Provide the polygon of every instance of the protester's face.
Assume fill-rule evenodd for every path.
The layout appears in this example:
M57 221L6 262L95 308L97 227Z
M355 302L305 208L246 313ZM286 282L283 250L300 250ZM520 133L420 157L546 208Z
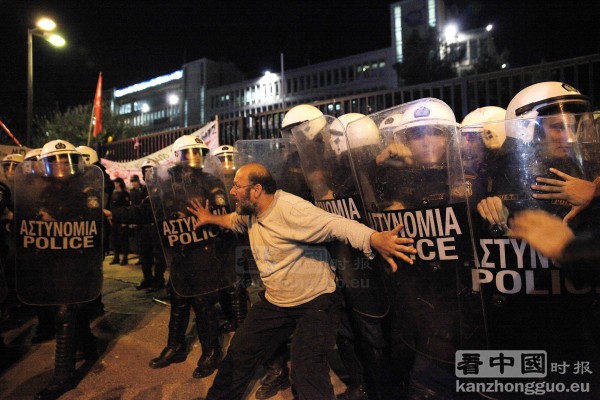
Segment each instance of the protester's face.
M257 213L258 209L258 205L252 201L252 192L254 185L249 180L246 173L238 172L234 180L233 185L230 191L230 195L234 197L236 201L235 205L236 207L236 212L241 215L253 215Z
M566 157L572 149L572 143L576 141L577 119L574 114L561 114L543 118L543 119L541 124L545 134L545 143L550 155L556 157Z
M421 127L410 128L406 134L407 145L411 151L415 162L419 164L424 164L437 163L445 159L447 140L448 134L445 130L435 126L419 126Z

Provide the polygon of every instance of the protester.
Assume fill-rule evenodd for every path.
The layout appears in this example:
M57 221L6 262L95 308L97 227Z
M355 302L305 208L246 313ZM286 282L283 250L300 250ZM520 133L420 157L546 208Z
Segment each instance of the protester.
M334 347L342 304L328 260L320 259L305 245L343 239L369 256L375 248L395 270L397 266L392 256L413 263L407 255L415 252L409 245L413 240L397 237L401 225L392 231L377 232L357 222L326 212L291 194L276 190L276 184L264 166L253 163L238 169L230 194L237 198L236 213L225 215L214 215L198 201L192 201L190 209L198 218L196 225L213 224L239 232L248 230L251 246L266 289L259 302L252 307L244 323L237 331L206 399L238 399L242 397L257 365L270 357L278 346L293 333L291 348L292 376L294 387L300 399L333 398L333 390L329 377L327 354Z

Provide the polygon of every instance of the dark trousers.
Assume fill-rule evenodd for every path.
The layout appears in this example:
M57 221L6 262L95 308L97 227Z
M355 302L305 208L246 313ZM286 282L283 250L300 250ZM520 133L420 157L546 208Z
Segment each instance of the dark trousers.
M111 233L115 255L117 259L121 253L125 257L127 257L129 252L129 228L125 225L114 223L111 227Z
M272 356L276 349L293 334L291 344L291 377L299 400L332 399L334 394L329 374L328 352L334 349L343 303L341 296L337 293L322 295L305 304L293 307L279 307L270 303L261 296L261 300L252 307L243 323L238 329L233 338L226 357L222 363L207 396L207 400L216 399L232 400L241 399L254 375L256 368Z

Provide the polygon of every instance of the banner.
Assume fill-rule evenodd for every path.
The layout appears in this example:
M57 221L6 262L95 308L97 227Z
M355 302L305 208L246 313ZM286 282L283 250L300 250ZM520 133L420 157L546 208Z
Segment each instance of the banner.
M170 145L154 153L130 162L115 162L103 158L99 161L105 167L107 172L112 180L118 177L122 178L129 185L129 178L133 175L138 175L143 182L141 171L141 166L148 158L156 161L161 165L170 165L174 164L175 160L172 149L172 145ZM219 146L218 137L218 125L217 121L213 121L190 134L201 138L209 148L211 153Z
M21 146L4 145L0 145L0 160L4 158L6 156L10 154L20 154L24 156L31 149L27 147Z

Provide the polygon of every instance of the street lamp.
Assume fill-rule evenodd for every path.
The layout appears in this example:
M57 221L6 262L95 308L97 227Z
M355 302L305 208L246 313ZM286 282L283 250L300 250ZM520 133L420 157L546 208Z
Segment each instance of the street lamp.
M61 36L49 32L56 28L55 22L47 18L41 18L36 23L36 27L28 29L28 63L27 86L27 123L26 138L25 142L26 146L30 146L30 138L32 134L33 101L33 49L32 40L33 36L41 37L56 47L62 47L67 43Z

